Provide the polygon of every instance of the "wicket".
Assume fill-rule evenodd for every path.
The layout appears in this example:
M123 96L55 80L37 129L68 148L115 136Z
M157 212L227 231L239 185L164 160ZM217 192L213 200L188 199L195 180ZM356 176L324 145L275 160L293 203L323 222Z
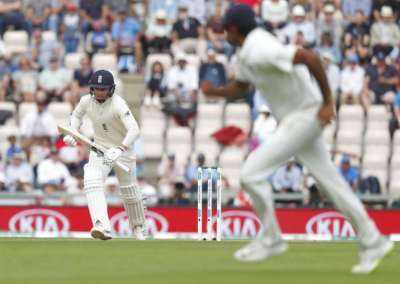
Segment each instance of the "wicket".
M198 240L203 240L203 192L202 194L203 187L203 172L205 171L207 175L207 234L205 240L214 240L221 241L222 210L222 173L221 168L204 167L198 167L197 186L197 220L198 236ZM213 172L216 177L216 212L217 210L216 219L216 235L214 239L213 237L212 227L213 221L212 203L213 199Z

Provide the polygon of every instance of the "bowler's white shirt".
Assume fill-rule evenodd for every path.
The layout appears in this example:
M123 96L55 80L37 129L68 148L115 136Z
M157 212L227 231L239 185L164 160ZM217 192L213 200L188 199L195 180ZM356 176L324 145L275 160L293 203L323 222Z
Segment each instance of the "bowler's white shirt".
M238 63L236 75L236 80L251 83L257 88L266 99L270 108L272 113L277 119L281 119L292 112L321 105L322 97L320 90L314 78L312 78L306 66L302 65L294 65L293 62L297 47L293 45L284 45L275 37L270 33L260 28L256 28L246 38L243 45L238 54Z
M364 69L357 65L357 67L356 65L353 71L351 67L352 66L347 66L342 70L341 75L341 83L340 87L342 92L345 93L350 93L356 96L360 95L363 87L364 77L365 73Z
M81 98L79 103L74 110L71 117L71 126L75 129L79 129L84 115L87 115L93 124L94 134L94 139L96 143L106 148L117 147L123 145L127 146L130 153L132 143L137 139L139 132L139 127L125 100L117 95L114 95L103 103L99 103L92 95L86 95Z

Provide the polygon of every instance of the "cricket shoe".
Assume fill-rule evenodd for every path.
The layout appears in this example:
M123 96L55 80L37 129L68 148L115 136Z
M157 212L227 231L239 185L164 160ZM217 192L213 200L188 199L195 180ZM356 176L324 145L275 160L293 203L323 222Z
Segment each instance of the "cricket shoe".
M367 274L375 270L383 258L392 251L394 247L394 243L388 239L384 237L380 237L376 243L376 244L370 247L366 248L362 248L360 254L360 263L352 267L352 273L357 274Z
M101 222L97 221L95 224L95 226L91 229L90 233L93 238L96 239L104 240L108 240L112 239L111 232L108 230L104 229L103 224L102 226Z
M133 233L134 237L138 240L146 240L146 234L147 236L146 228L141 226L136 226L133 231Z
M274 243L270 244L264 239L256 239L251 242L234 253L234 257L237 261L244 262L257 262L265 260L273 256L279 255L287 251L288 247L287 243L282 240L280 240Z

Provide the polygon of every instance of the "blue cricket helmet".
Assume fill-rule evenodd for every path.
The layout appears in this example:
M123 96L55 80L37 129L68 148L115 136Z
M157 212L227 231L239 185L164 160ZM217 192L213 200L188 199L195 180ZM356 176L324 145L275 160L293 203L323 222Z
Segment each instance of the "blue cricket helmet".
M109 89L109 96L112 96L115 90L115 86L114 79L112 73L106 70L98 70L94 72L89 81L90 93L93 94L94 89Z

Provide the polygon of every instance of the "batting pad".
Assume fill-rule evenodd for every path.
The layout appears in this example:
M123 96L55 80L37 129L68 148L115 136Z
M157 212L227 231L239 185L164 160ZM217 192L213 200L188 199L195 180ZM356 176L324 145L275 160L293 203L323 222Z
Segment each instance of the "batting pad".
M109 218L107 210L107 204L103 187L101 172L99 176L99 169L96 167L94 167L90 164L86 164L84 167L84 188L88 202L88 206L91 218L93 225L95 225L96 221L100 221L105 230L111 231L111 227Z
M144 227L146 222L143 201L141 193L138 188L134 185L130 185L128 186L121 186L120 189L121 197L123 201L126 212L128 216L130 226L133 230L136 226L140 226Z

